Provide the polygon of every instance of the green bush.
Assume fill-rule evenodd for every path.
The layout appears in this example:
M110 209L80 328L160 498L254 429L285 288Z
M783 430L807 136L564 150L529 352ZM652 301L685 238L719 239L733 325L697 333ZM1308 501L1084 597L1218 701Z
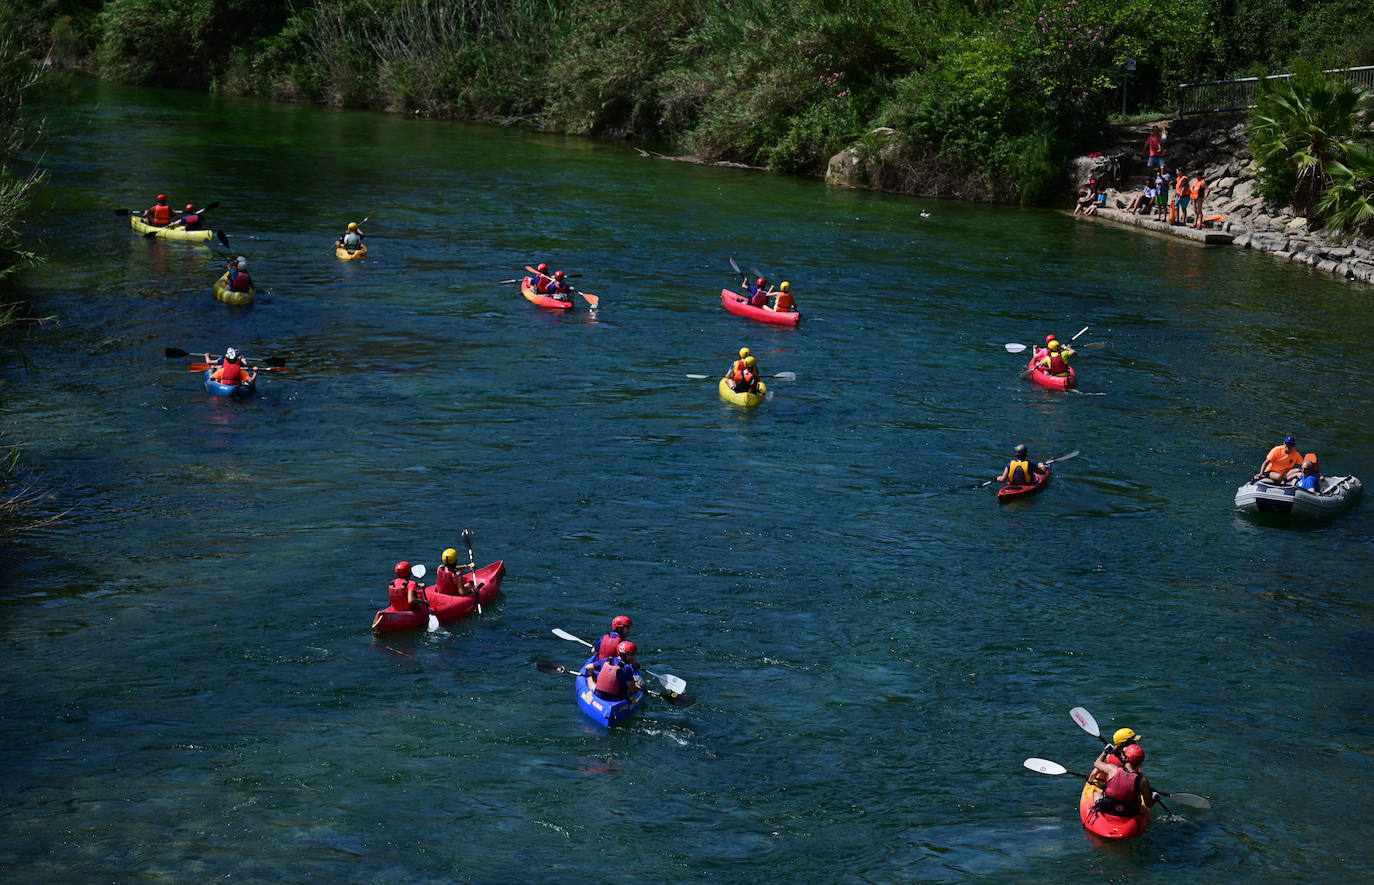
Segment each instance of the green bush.
M100 38L98 52L99 68L104 75L126 82L172 86L182 85L206 87L211 79L207 32L213 16L213 0L109 0L96 20Z

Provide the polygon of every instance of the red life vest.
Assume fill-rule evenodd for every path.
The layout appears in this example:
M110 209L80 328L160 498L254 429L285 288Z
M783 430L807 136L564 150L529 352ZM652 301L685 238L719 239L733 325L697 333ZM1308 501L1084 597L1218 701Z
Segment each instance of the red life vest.
M183 217L182 222L184 227L188 229L196 229L200 222L200 216L197 214L188 214Z
M409 590L414 589L416 585L414 581L401 578L394 578L389 585L389 599L392 609L398 611L405 611L410 609L411 605L408 599ZM418 601L414 607L418 610L422 607Z
M741 358L733 363L727 376L730 380L732 387L738 389L740 385L744 381L746 370L744 359Z
M164 204L156 204L147 211L145 215L148 219L150 224L157 226L164 226L170 223L171 219L171 210L169 206Z
M1138 808L1140 796L1139 783L1142 774L1138 772L1131 772L1121 767L1104 786L1102 808L1098 809L1120 816L1127 816L1135 814Z
M436 571L436 580L435 589L440 593L448 595L460 595L462 589L461 572L457 570L441 564Z
M231 273L231 278L229 282L229 288L237 291L241 291L245 292L251 290L252 286L251 279L246 271L239 270L235 273Z
M218 380L220 384L229 385L235 385L243 382L243 370L239 363L231 361L226 358L223 360Z
M607 658L614 657L622 638L616 632L610 632L602 637L596 648L596 656L599 658Z
M604 663L597 674L595 691L616 699L623 697L619 683L620 663L618 658Z
M1053 375L1064 375L1068 373L1068 365L1063 359L1059 352L1051 352L1049 356L1049 364L1048 371Z
M545 276L538 276L534 282L534 288L537 294L548 294L550 279Z

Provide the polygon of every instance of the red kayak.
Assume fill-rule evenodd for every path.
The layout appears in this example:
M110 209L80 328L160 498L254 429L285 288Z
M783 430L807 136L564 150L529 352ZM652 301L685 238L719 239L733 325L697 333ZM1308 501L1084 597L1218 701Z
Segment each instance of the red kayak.
M795 309L779 312L766 307L757 307L750 304L748 298L724 288L721 293L722 306L729 312L765 323L796 327L802 318L800 312Z
M1043 351L1039 351L1031 360L1028 366L1033 381L1042 387L1059 390L1066 390L1075 388L1077 383L1076 372L1072 367L1068 367L1068 374L1064 376L1053 375L1043 368L1036 365L1043 356Z
M1051 468L1047 465L1043 474L1037 473L1033 474L1034 483L1028 484L1016 484L1008 483L1003 485L997 492L997 498L1000 503L1014 498L1033 494L1040 491L1049 481Z
M562 310L570 310L574 306L569 294L569 300L564 301L550 295L541 294L536 291L531 278L527 277L522 280L522 293L527 300L539 306Z
M392 606L377 612L372 628L374 632L382 633L402 630L423 629L428 623L428 614L433 613L442 624L470 615L475 609L479 597L483 606L489 605L498 592L505 570L503 561L498 561L462 576L462 583L465 588L473 587L475 582L479 596L453 596L437 592L432 586L423 590L428 603L428 609L414 610L397 610Z
M1080 817L1086 829L1093 834L1106 839L1118 840L1138 837L1145 832L1151 822L1151 810L1141 801L1134 815L1124 817L1099 811L1096 807L1097 800L1103 795L1102 776L1094 771L1094 776L1086 782L1080 797Z

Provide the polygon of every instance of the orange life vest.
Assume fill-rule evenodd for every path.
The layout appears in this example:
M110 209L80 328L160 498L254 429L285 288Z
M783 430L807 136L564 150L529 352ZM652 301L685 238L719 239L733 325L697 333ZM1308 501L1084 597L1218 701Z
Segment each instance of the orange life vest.
M1176 195L1181 197L1188 189L1189 180L1186 175L1181 175L1176 185L1175 190Z
M1012 484L1027 485L1032 483L1032 474L1029 460L1014 460L1008 464L1007 473L1007 482Z
M145 214L148 218L150 224L157 226L164 226L170 223L171 219L171 210L169 206L164 204L156 204L148 210Z
M784 292L779 295L775 304L774 311L789 311L793 309L794 305L794 301L790 292Z
M1204 183L1204 179L1200 177L1196 177L1192 181L1190 188L1190 195L1191 199L1196 200L1199 198L1200 192Z

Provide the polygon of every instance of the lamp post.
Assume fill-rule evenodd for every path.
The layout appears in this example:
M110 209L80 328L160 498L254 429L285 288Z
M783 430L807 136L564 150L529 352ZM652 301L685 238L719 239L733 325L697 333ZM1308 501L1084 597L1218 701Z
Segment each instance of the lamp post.
M1123 65L1123 88L1122 111L1122 116L1125 117L1127 113L1127 83L1130 71L1136 71L1136 60L1133 58L1126 58Z

